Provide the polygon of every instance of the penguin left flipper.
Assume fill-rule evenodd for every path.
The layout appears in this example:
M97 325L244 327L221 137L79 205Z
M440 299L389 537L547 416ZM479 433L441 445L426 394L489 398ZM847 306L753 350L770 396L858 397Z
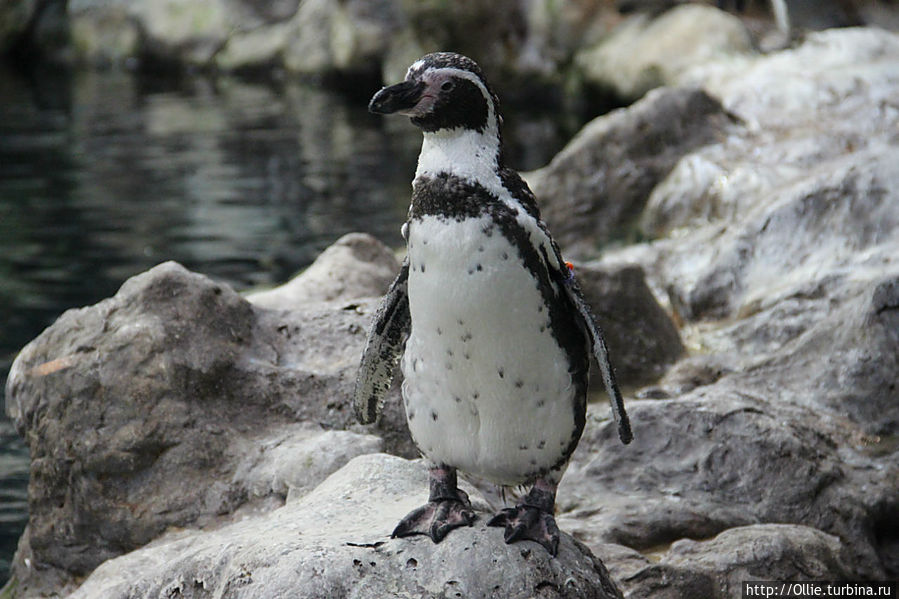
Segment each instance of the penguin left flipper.
M622 443L627 444L634 440L629 420L610 360L608 351L602 331L595 319L589 306L584 298L574 274L566 264L568 271L562 275L562 286L565 290L572 304L579 314L582 325L590 340L592 351L600 369L605 387L609 397L613 416L617 424L619 437Z
M357 420L364 425L375 421L382 409L385 395L390 387L407 338L411 329L411 321L407 291L407 285L409 266L407 258L403 263L399 273L378 307L367 341L355 383L354 396L354 409Z

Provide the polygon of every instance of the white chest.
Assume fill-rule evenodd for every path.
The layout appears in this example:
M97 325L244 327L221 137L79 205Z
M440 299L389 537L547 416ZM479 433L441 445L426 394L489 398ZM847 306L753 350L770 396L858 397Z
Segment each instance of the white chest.
M403 361L404 382L403 389L410 429L419 448L429 459L505 484L517 484L558 462L574 431L573 387L567 358L552 335L545 300L531 272L521 262L516 248L497 230L485 235L491 224L487 216L457 221L428 216L409 223L408 238L410 269L408 288L412 326Z

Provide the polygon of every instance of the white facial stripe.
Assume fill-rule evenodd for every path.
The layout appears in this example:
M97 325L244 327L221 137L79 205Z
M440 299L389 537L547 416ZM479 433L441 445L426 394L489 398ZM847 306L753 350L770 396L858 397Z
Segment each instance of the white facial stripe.
M418 60L411 65L407 71L406 78L411 74L423 68L424 64L424 60Z
M491 120L495 114L495 108L492 96L479 77L472 72L452 67L443 67L439 68L430 68L425 71L421 78L430 84L429 77L435 75L442 75L461 78L468 80L475 84L479 89L484 97L488 102L488 106Z
M478 87L488 104L488 116L487 127L482 133L458 128L425 133L416 175L435 175L441 172L450 172L464 179L478 182L488 188L491 192L501 195L504 190L496 173L499 148L499 134L494 103L491 95L484 84L474 73L453 67L442 67L427 69L421 78L429 84L440 77L456 77L470 81Z

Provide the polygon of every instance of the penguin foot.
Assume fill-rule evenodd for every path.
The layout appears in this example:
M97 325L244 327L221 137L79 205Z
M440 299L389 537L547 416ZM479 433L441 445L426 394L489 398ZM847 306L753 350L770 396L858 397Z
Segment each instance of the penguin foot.
M447 466L435 466L429 470L429 481L430 493L428 503L412 511L401 520L392 533L391 538L419 535L427 535L437 544L452 530L462 526L471 526L476 518L467 494L457 487L457 477L455 469Z
M539 508L528 505L518 505L511 508L505 508L495 515L486 525L496 527L504 527L504 540L508 544L521 540L530 540L541 544L553 557L557 556L560 533L552 514Z
M437 544L452 530L462 526L471 526L477 517L471 509L466 496L458 499L445 499L433 500L411 512L401 520L392 533L392 538L416 535L427 535Z

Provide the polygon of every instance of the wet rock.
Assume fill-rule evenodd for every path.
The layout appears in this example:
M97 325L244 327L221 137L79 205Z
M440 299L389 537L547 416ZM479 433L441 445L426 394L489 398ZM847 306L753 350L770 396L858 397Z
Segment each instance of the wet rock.
M29 444L32 460L29 493L30 523L16 560L16 577L25 588L36 570L25 567L26 561L43 569L54 568L69 576L86 574L104 560L145 544L171 526L204 526L257 500L282 501L291 490L307 486L358 454L386 448L402 453L412 452L399 408L387 411L382 422L387 440L351 433L322 432L354 425L354 418L347 402L370 318L353 304L321 304L292 312L256 309L230 289L169 262L127 281L117 295L92 307L69 311L21 352L12 368L6 389L7 412ZM307 468L310 458L320 452L315 468Z
M618 110L596 119L586 125L546 167L527 175L528 181L539 200L544 218L568 255L592 255L599 243L628 238L654 187L666 177L684 155L725 135L732 124L731 118L717 101L699 89L664 88L656 91L627 109Z
M753 48L749 33L739 18L709 6L698 4L682 4L657 16L650 14L639 14L625 20L594 47L581 50L576 56L576 62L586 80L629 102L639 99L650 90L661 86L678 84L682 75L692 67L729 56L752 54Z
M246 294L246 299L256 306L275 309L292 309L309 302L346 301L358 298L382 296L399 271L399 263L393 253L384 245L368 234L350 233L342 237L329 247L307 268L292 280L274 289Z
M603 566L584 546L563 533L558 558L551 558L540 546L529 541L506 546L500 529L485 527L489 515L474 489L467 487L479 515L474 527L454 530L439 545L426 538L390 539L388 535L398 520L427 499L427 474L423 464L381 454L356 458L303 497L267 514L242 521L211 532L192 532L172 535L149 546L101 565L73 595L72 599L103 597L108 599L173 595L189 598L224 596L236 598L271 597L301 593L308 597L385 597L398 593L418 597L473 596L516 598L539 597L614 598L622 597Z

